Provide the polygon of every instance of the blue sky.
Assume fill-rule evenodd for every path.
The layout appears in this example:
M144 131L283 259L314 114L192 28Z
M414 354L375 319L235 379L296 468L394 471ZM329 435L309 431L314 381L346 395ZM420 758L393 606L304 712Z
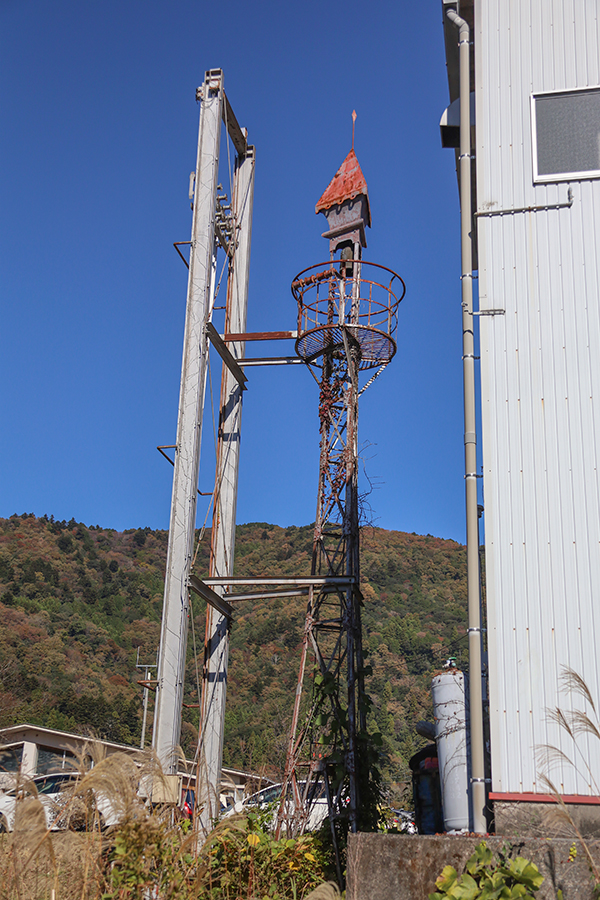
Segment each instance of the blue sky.
M453 152L441 150L438 123L448 98L439 3L274 3L108 0L0 0L2 128L0 155L1 413L0 461L2 476L0 515L31 512L118 528L168 526L172 470L154 448L175 440L187 274L171 243L190 238L188 180L195 163L199 109L194 96L206 68L221 67L233 109L257 150L248 330L294 329L296 308L288 286L298 271L327 257L323 219L313 207L351 147L351 110L357 109L355 149L368 184L373 223L364 257L398 271L408 287L399 315L398 354L361 402L360 438L368 476L378 486L369 499L379 526L464 540L459 216ZM318 456L317 393L310 374L300 368L251 370L244 408L238 520L304 525L314 520ZM214 460L206 422L200 489L211 489Z

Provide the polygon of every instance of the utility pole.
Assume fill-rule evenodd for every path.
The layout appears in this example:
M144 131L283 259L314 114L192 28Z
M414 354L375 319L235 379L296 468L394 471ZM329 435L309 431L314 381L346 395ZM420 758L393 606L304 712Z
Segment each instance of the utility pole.
M149 693L150 688L155 689L156 682L152 683L149 678L150 670L157 668L157 663L153 664L139 664L139 648L138 646L136 660L136 668L145 670L143 680L138 682L143 688L143 714L141 734L140 745L140 749L144 749L145 745L145 739L147 720L147 716Z
M242 399L246 379L237 361L244 357L244 340L226 343L212 323L217 282L217 254L220 248L227 256L227 301L224 333L245 331L254 182L254 148L248 145L246 131L240 128L224 90L223 72L219 69L208 70L196 96L201 103L197 163L190 181L193 215L189 263L188 290L174 472L158 672L153 744L166 775L176 774L180 739L191 589L208 602L207 627L203 679L196 810L201 827L209 826L216 811L221 777L224 714L231 608L220 592L209 589L192 573L202 424L209 349L211 344L224 361L223 369L211 540L211 574L231 575L233 568ZM222 122L235 149L231 213L218 180Z
M198 825L206 833L220 813L219 790L221 776L228 663L230 618L210 604L207 610L199 737L197 780L197 807L199 811ZM243 386L225 364L222 371L218 435L216 476L211 536L210 577L233 576L238 477L240 452ZM236 157L232 199L233 219L236 230L231 242L225 321L225 334L240 334L246 332L246 321L254 184L255 158L254 147L248 147L246 154ZM245 342L233 341L226 345L236 360L242 360L245 352Z
M168 545L153 737L153 745L166 775L176 774L180 739L189 614L189 580L194 547L197 493L204 396L209 345L207 327L211 319L216 256L215 237L215 216L223 95L223 78L220 70L209 70L201 90L201 104L186 312L185 331Z

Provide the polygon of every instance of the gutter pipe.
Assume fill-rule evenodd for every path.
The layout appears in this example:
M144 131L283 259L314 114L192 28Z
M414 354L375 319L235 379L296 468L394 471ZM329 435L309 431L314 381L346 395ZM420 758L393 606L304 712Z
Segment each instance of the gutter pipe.
M458 45L459 49L460 145L459 158L461 229L461 274L462 296L464 422L467 563L468 634L469 640L469 714L471 761L470 793L471 797L473 832L483 834L487 832L484 754L481 626L479 540L477 484L476 420L472 253L470 90L470 31L468 23L453 10L448 10L446 14L450 22L459 29Z

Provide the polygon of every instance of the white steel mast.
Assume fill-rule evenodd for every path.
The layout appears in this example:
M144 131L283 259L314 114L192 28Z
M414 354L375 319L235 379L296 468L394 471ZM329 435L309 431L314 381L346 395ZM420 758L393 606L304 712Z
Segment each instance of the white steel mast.
M211 292L214 288L213 272L216 255L215 238L215 213L222 112L224 97L222 74L220 70L207 71L202 90L191 242L184 343L170 521L153 734L153 746L166 774L175 774L177 770L177 750L180 740L185 664L189 618L189 577L193 553L203 405L208 355L207 325L211 317Z
M221 777L229 644L230 617L209 604L207 610L198 756L197 806L200 827L207 831L219 814L219 789ZM241 432L243 385L228 366L224 364L222 374L215 488L211 540L210 577L233 576L237 495ZM255 165L254 147L248 147L245 155L236 159L232 203L235 232L231 244L225 326L225 334L240 334L246 332L246 321ZM228 342L227 348L237 361L244 357L245 343L240 341Z

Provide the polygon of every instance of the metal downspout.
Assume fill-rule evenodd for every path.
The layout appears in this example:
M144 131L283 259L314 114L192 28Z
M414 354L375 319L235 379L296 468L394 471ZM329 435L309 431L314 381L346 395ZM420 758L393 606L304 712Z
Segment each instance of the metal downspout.
M465 476L467 548L467 577L470 695L469 714L471 757L471 794L473 829L474 833L487 833L484 757L480 588L479 561L479 539L477 487L476 420L473 297L472 282L472 259L470 85L470 31L468 23L453 10L447 10L447 18L459 29L460 103L460 152L459 157L461 228L461 278L462 290Z

